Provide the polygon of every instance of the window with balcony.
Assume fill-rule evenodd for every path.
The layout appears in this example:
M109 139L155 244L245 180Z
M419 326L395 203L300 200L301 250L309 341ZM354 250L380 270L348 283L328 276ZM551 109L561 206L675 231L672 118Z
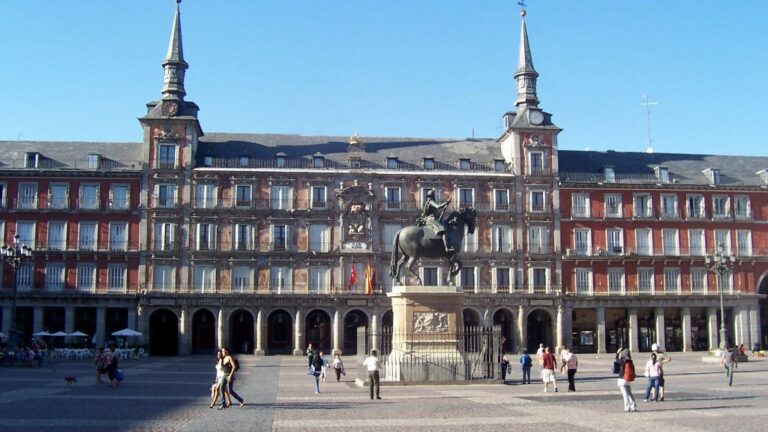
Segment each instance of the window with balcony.
M675 294L680 293L681 288L680 277L680 268L664 268L664 284L666 293L671 293Z
M435 167L434 158L423 158L423 166L425 170L433 170Z
M505 212L510 210L509 195L509 189L494 189L493 193L494 199L494 211Z
M494 171L497 172L504 172L506 167L505 164L504 160L500 159L496 159L495 161L494 159Z
M606 246L608 255L623 255L624 251L623 244L623 230L619 228L606 229Z
M29 264L24 264L19 267L16 272L16 284L18 291L29 291L32 287L34 280L34 269L33 265L28 263Z
M252 276L253 272L251 267L237 265L232 267L231 282L231 291L237 293L245 293L253 291L253 281Z
M217 188L215 184L207 183L196 184L195 191L195 207L199 209L214 209L217 205Z
M605 208L605 213L606 217L614 218L618 218L622 217L622 202L620 194L604 194Z
M272 230L272 251L288 251L288 225L278 224L280 225L273 225Z
M29 221L18 221L16 225L16 232L19 236L19 241L22 245L26 245L33 248L35 247L36 238L35 233L35 222Z
M636 228L635 231L635 235L636 253L641 256L651 256L653 253L652 234L652 230L649 228Z
M0 220L0 243L4 243L5 241L5 222L4 220ZM0 269L2 268L0 265Z
M470 159L463 158L459 160L459 169L465 171L469 171L471 168Z
M571 253L580 256L584 256L591 255L591 229L585 228L575 228L574 231L574 249Z
M285 168L286 166L287 158L285 154L281 152L276 155L275 159L276 167L279 168Z
M458 207L474 207L474 188L459 188L459 198Z
M25 168L37 168L41 158L39 153L34 152L27 152L25 155Z
M216 290L216 267L209 265L195 265L194 268L192 290L193 292L202 293L214 293Z
M460 274L460 285L465 292L476 292L475 267L471 267L462 267Z
M545 191L541 190L530 190L529 193L529 211L532 212L538 212L536 213L544 212L546 209L545 205L546 195Z
M751 231L747 230L737 230L736 232L737 248L736 255L740 257L745 257L752 256L752 250Z
M196 250L200 251L211 250L216 250L216 240L217 228L215 224L211 223L198 223L195 227L195 242Z
M687 202L687 217L690 219L701 219L705 217L705 210L704 199L703 195L689 195L686 200Z
M398 167L398 158L396 157L388 157L386 160L386 165L387 169L397 169Z
M330 249L330 227L325 224L311 224L309 227L309 250L316 252L328 252Z
M705 231L702 229L688 229L689 250L689 255L694 256L705 256L706 252L705 241Z
M172 184L159 184L155 186L155 206L158 208L171 208L176 207L177 201L177 186ZM196 202L197 205L197 199Z
M719 218L717 219L727 218L730 216L730 212L729 197L721 195L716 195L712 197L712 214L713 218Z
M96 268L95 264L86 263L88 264L78 264L77 269L77 289L83 291L91 292L95 291L95 280Z
M128 246L128 222L111 222L109 230L109 251L126 251Z
M101 159L99 154L91 153L90 152L87 156L87 168L92 170L99 169L100 165L100 159Z
M173 292L175 285L175 267L170 265L155 265L153 268L153 290L161 292Z
M65 280L65 265L62 263L47 263L45 269L45 285L47 290L51 292L59 292L64 288Z
M592 295L593 284L592 282L593 278L592 269L588 268L575 268L575 288L576 294L587 295Z
M177 146L174 144L160 144L158 150L158 168L163 169L175 169L177 166Z
M654 278L654 268L637 268L637 280L638 290L640 294L653 294L655 289Z
M435 286L439 284L438 274L439 274L437 267L433 267L422 267L421 271L422 275L421 277L423 282L423 285L428 286Z
M633 195L633 209L635 218L650 218L653 216L652 203L651 195L646 193L641 193Z
M80 190L79 209L100 209L99 200L99 184L81 184Z
M723 247L723 253L727 255L731 254L731 247L730 230L714 230L715 238L715 247L714 245L715 251L719 247Z
M270 208L280 210L289 210L293 208L292 205L293 188L290 186L272 186L270 193Z
M48 208L55 209L67 209L69 206L69 185L65 184L51 184L49 188Z
M281 266L270 267L270 290L272 293L279 294L288 293L292 292L291 275L291 270L289 267Z
M385 252L392 252L393 248L393 240L398 231L403 227L399 224L384 223L383 227L382 240L383 247Z
M126 282L127 269L126 265L122 264L109 264L108 267L108 277L107 286L108 290L120 291L124 291L126 288Z
M469 253L474 253L478 251L478 233L477 229L472 235L468 231L468 227L465 227L464 234L463 246L462 251Z
M511 292L511 269L508 267L497 267L493 269L493 287L495 293L506 293Z
M48 242L47 246L48 250L53 250L57 251L66 250L66 222L60 221L54 222L48 222Z
M313 168L324 168L325 164L325 157L322 155L317 154L313 156Z
M513 247L512 240L512 226L497 225L492 227L492 252L507 253L511 252Z
M530 268L529 288L532 292L543 293L548 292L548 269L544 268Z
M751 207L750 200L748 196L734 196L734 217L738 219L747 219L751 218Z
M609 294L622 294L624 291L624 268L609 268L607 272L607 276L608 290Z
M6 196L7 192L7 184L3 183L0 183L0 208L6 208L7 206L7 200Z
M679 255L679 244L678 229L662 229L662 236L664 252L664 255L669 256L675 256Z
M658 166L654 168L654 169L656 177L658 183L662 184L666 184L670 183L670 175L668 167L660 166Z
M309 292L312 294L326 294L330 293L330 271L328 267L324 266L311 266L309 270Z
M615 174L614 167L610 166L605 166L603 169L603 181L607 183L615 183L616 179Z
M326 186L311 186L311 207L314 209L324 209L328 207L327 196L327 190Z
M574 193L572 196L572 217L582 218L586 217L590 217L590 201L588 193Z
M233 246L234 250L245 251L254 249L255 242L254 235L255 230L253 225L244 223L237 223L233 225L234 235L234 241Z
M703 294L707 292L707 268L691 268L690 271L691 285L691 289L692 293L699 294Z
M241 185L235 185L235 206L238 208L252 208L253 204L252 186L240 184Z
M385 210L397 210L401 209L401 190L399 186L395 186L391 187L385 187Z
M728 272L724 273L716 273L716 276L718 291L721 291L726 294L732 294L732 272Z
M37 208L38 187L37 183L19 183L19 189L17 203L17 208L22 209L33 209Z
M549 228L545 226L530 226L528 232L528 240L529 252L535 254L549 254Z
M110 189L110 202L109 200L110 209L117 210L125 210L129 208L130 204L130 191L128 185L112 185Z
M529 161L528 166L528 171L529 175L544 175L546 169L545 164L544 153L540 152L528 152Z
M661 194L661 206L662 216L665 218L675 218L679 217L678 208L678 199L677 195L671 194Z
M98 226L96 222L80 222L78 230L78 249L81 251L95 251L97 247L97 226Z
M169 222L157 222L155 225L154 249L157 251L168 251L176 249L175 235L176 231L176 224Z

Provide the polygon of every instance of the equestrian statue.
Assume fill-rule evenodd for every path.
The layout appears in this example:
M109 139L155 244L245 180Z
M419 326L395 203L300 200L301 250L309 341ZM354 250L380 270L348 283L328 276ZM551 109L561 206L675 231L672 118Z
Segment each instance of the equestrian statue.
M448 262L447 270L451 276L447 279L450 286L454 285L453 278L458 274L462 267L457 255L461 248L465 231L470 234L474 234L476 219L476 211L470 207L452 211L444 217L447 206L451 202L451 198L441 204L437 204L435 200L435 190L428 191L421 215L417 219L415 226L407 226L398 231L394 237L390 265L390 274L396 285L401 285L402 268L404 264L416 278L419 285L423 284L418 272L414 270L413 265L421 258L447 258Z

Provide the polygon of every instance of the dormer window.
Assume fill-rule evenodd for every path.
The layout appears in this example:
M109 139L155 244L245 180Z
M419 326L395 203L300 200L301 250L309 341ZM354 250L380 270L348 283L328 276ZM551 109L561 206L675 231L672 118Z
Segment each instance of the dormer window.
M470 170L470 159L463 158L459 160L459 169L467 171Z
M494 159L494 171L497 172L504 172L505 170L505 165L504 160L500 159L496 159L495 161Z
M720 183L720 178L719 169L715 168L709 168L703 171L707 177L711 186L719 185Z
M25 155L25 168L37 168L38 166L39 154L35 152L27 152Z
M213 164L213 157L211 156L205 156L204 159L204 163L203 161L204 166L209 167L211 167Z
M396 157L388 157L387 160L387 168L390 169L397 169L398 167L398 158Z
M250 164L250 158L247 156L240 156L239 159L239 163L240 167L248 167Z
M764 170L761 170L756 173L761 179L764 185L768 185L768 170L766 169L762 169Z
M323 168L325 163L325 157L322 155L318 153L318 154L313 155L313 167L316 168Z
M428 157L423 159L423 166L425 170L433 170L434 168L434 158Z
M654 169L656 177L658 183L665 184L666 184L670 183L669 170L667 167L662 166L658 166L654 168Z
M615 174L614 167L612 166L605 166L603 169L603 178L604 182L609 183L615 183L616 179L615 178Z
M279 168L284 168L286 165L286 158L287 154L281 152L276 155L276 166Z
M100 163L100 155L96 153L89 153L87 157L88 157L87 162L87 168L95 170L95 169L99 169Z
M350 167L353 168L361 168L362 164L361 159L359 158L351 158L349 161Z

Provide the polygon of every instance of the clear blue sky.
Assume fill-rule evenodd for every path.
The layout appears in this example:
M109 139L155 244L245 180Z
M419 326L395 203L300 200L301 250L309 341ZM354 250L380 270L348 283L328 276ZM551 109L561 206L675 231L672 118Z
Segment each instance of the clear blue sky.
M186 80L187 98L201 106L200 121L205 132L287 133L333 135L448 137L499 137L503 112L512 108L520 22L519 8L514 0L305 0L184 0L181 6L185 56L190 66ZM643 151L646 146L646 118L640 95L646 93L659 105L652 107L652 134L656 152L766 155L765 125L768 114L768 58L767 1L653 0L529 0L527 21L542 108L554 114L554 122L564 129L559 141L561 149ZM159 97L162 80L161 60L165 56L175 5L173 0L41 0L3 2L0 8L0 140L141 141L142 133L136 118L144 114L144 103Z

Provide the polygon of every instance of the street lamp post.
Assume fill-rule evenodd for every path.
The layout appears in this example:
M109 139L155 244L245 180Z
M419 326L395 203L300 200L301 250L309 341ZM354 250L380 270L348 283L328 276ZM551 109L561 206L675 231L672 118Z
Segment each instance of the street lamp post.
M725 321L723 291L722 281L731 273L736 259L734 255L725 255L723 244L719 244L715 256L706 256L706 263L708 270L718 275L718 285L720 305L720 314L721 318L719 334L719 348L722 352L727 349L727 331Z
M32 258L32 248L26 245L20 243L20 236L18 233L14 236L14 240L12 245L3 244L0 248L0 256L2 256L3 262L7 264L12 268L13 278L13 291L12 296L11 319L8 338L9 342L8 346L12 349L16 348L18 342L16 324L16 308L18 292L17 269Z

